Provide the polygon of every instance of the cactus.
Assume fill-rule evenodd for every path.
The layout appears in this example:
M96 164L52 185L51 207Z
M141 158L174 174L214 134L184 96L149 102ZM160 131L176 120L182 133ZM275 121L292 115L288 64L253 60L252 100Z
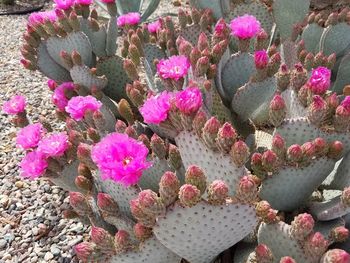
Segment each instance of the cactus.
M20 164L23 176L34 178L43 176L69 191L72 209L64 213L67 218L77 217L93 226L89 240L76 246L74 251L83 262L176 262L207 263L222 260L235 251L233 262L349 262L349 194L350 108L348 70L348 10L341 1L257 1L216 1L192 0L190 10L180 8L177 23L170 17L163 17L153 23L140 24L141 18L133 13L124 15L118 22L116 16L126 11L134 11L138 2L106 1L110 18L106 25L100 21L96 10L83 3L50 13L41 13L31 16L24 39L22 64L28 69L40 71L50 78L48 85L53 92L52 100L57 108L57 117L65 122L65 132L55 134L47 122L32 123L25 110L25 99L16 97L5 103L3 111L14 116L12 122L23 129L18 132L17 142L27 153ZM318 10L324 4L332 11Z

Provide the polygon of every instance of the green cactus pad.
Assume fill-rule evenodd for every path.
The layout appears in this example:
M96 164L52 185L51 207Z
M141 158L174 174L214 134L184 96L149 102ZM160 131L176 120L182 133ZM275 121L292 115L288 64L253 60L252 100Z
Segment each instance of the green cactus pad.
M153 229L154 233L160 242L174 252L192 263L209 263L220 253L238 242L251 232L253 231L257 224L257 220L254 206L237 203L228 204L220 206L214 206L207 203L203 201L190 208L183 207L177 203L168 209L166 216L163 218L159 218L156 225Z
M67 191L74 192L79 192L79 190L76 186L75 183L75 179L77 175L78 165L79 165L79 161L75 161L65 166L63 170L58 177L48 177L48 179L56 185L62 188Z
M337 56L342 55L343 51L349 46L350 42L350 27L348 24L344 23L340 23L338 24L329 26L329 27L325 29L321 37L320 46L320 51L323 51L324 55L328 56L332 54L332 53L336 53Z
M60 56L60 51L65 51L70 55L73 51L77 51L81 56L83 63L88 66L92 66L93 61L93 57L92 48L89 40L85 33L81 32L71 32L67 36L63 38L57 37L50 37L46 42L48 52L53 59L59 64L69 70L69 69L62 60Z
M309 208L310 212L317 220L324 221L329 221L346 215L350 213L350 207L346 207L342 205L340 198L340 195L330 200L322 202L314 202L310 204Z
M42 42L41 42L38 48L37 64L39 69L45 76L58 82L67 82L72 80L68 70L61 66L52 59L47 50L46 45Z
M211 113L212 111L212 116L216 116L219 120L219 121L223 123L226 122L231 122L232 120L232 118L230 110L227 108L226 108L221 99L219 95L216 91L216 88L212 93L212 108Z
M219 19L222 17L226 16L227 12L227 11L229 8L228 0L220 0L216 1L208 0L190 0L190 5L198 9L206 9L208 8L212 10L213 12L214 17L218 20Z
M307 114L307 108L304 107L300 102L298 98L298 94L292 89L288 88L281 94L285 102L287 111L286 117L287 119L305 117Z
M303 205L311 195L315 188L319 186L333 169L335 161L327 158L321 158L313 161L309 166L300 168L294 167L283 167L275 174L263 181L259 193L260 198L269 202L274 209L285 211L292 211Z
M350 85L350 73L349 75L350 69L350 53L349 53L343 57L340 62L339 68L338 68L336 80L331 89L339 94L343 94L343 90L346 85Z
M121 212L123 212L127 215L131 217L131 213L129 203L131 200L137 198L140 191L139 187L135 186L132 186L126 187L118 183L108 179L109 180L103 180L99 174L98 174L93 178L95 178L95 182L99 188L99 192L102 192L107 193L117 202Z
M105 26L103 25L100 26L100 30L96 32L91 30L86 19L81 19L81 30L86 34L89 39L91 44L92 50L97 57L102 57L107 55L106 50L106 41L107 35Z
M247 53L236 53L230 57L228 61L223 65L221 73L221 80L223 91L225 95L225 100L232 101L233 98L238 89L247 83L252 75L254 75L256 71L255 67L254 58L251 54Z
M164 51L158 46L154 44L145 44L143 48L144 53L145 57L145 61L146 59L151 67L151 68L154 75L157 71L156 67L153 62L154 62L155 59L160 60L166 57L166 55Z
M233 99L231 104L232 108L243 120L252 119L255 123L259 124L263 124L269 121L269 105L276 91L276 79L273 77L265 80L261 82L250 82L238 89Z
M229 13L227 21L229 21L228 22L237 17L240 16L247 14L255 16L259 21L261 24L262 28L269 34L271 31L274 22L273 19L271 12L269 12L267 7L265 4L261 3L258 1L251 1L250 3L246 3L240 4L234 7L233 11Z
M276 128L274 134L279 133L285 140L287 145L289 146L293 144L302 144L308 141L314 140L319 137L323 138L329 142L337 140L343 143L344 147L344 153L347 153L350 149L350 135L347 133L330 132L326 132L321 130L317 127L309 122L307 118L295 118L293 119L288 119L283 122L282 125Z
M299 62L297 54L296 43L290 40L286 40L281 44L280 49L280 53L282 58L282 62L288 66L288 68L293 68L295 64Z
M282 39L286 39L290 37L292 32L293 26L295 24L302 21L308 13L310 4L310 0L296 0L292 1L288 0L275 0L273 4L273 13L280 35Z
M152 160L151 161L153 165L148 169L144 171L140 180L138 184L141 188L142 189L150 189L154 191L154 192L158 192L159 190L159 183L161 178L165 172L170 171L174 171L169 166L166 160L165 159L161 160L157 158L156 158Z
M105 76L101 76L93 75L90 70L90 68L85 65L75 65L70 69L70 73L73 80L76 84L82 85L90 89L90 88L94 86L100 88L98 89L103 89L107 84L108 82Z
M181 258L161 244L153 235L152 237L141 243L135 250L113 256L108 262L113 263L165 263L163 262L170 263L181 263Z
M179 35L185 39L186 41L190 42L193 46L197 46L200 33L202 32L201 28L199 24L193 24L189 26L188 26L180 31ZM208 41L210 39L210 35L208 31L205 32L208 37Z
M301 39L304 40L306 50L313 53L317 53L319 50L319 48L320 40L324 30L324 28L320 26L316 23L311 23L313 24L308 24L304 29L301 36Z
M229 195L232 196L236 193L236 188L238 184L241 177L247 175L247 171L244 166L239 168L233 163L230 156L219 152L215 152L205 146L198 136L192 132L181 132L175 139L177 145L179 149L185 168L189 167L191 165L196 165L202 168L207 178L207 182L211 182L215 180L222 180L226 182L229 188Z
M274 257L273 263L278 263L282 257L289 256L293 258L296 262L309 263L315 263L319 260L308 257L301 246L297 241L290 237L290 225L286 224L283 222L279 222L274 224L270 224L262 223L259 228L258 233L258 243L267 245L270 249Z
M126 73L123 67L123 59L118 56L111 56L113 57L103 58L98 61L96 66L98 75L105 75L108 80L108 85L103 90L105 94L117 102L121 99L127 97L126 95L125 88L126 84L131 82Z
M113 56L116 54L117 48L117 41L118 31L116 17L111 17L108 24L106 40L106 52L108 56Z

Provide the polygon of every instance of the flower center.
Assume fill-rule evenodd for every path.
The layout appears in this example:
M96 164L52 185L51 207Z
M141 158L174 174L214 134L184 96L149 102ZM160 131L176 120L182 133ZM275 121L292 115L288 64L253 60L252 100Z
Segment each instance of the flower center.
M123 166L127 166L133 159L132 157L127 157L122 161L123 165Z

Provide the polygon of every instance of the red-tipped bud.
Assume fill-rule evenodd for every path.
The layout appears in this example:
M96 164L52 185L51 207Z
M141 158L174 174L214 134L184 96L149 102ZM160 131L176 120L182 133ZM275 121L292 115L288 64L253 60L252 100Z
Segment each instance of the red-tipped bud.
M297 144L294 144L289 147L287 151L287 156L288 160L294 163L297 163L302 161L303 157L303 151L301 146Z
M259 244L255 249L255 253L257 261L257 262L262 263L269 263L273 262L273 255L270 249L264 244Z
M115 247L118 253L124 252L131 248L131 242L129 233L123 230L120 230L116 233L115 238Z
M179 199L182 205L189 207L191 207L195 205L200 201L201 197L201 191L195 186L190 184L186 184L182 186L181 185L179 192Z
M322 138L316 138L313 142L313 144L315 148L315 152L316 156L323 156L327 153L328 149L328 146L326 141Z
M314 220L310 214L305 213L299 215L295 217L291 224L291 235L296 239L301 241L305 239L313 230L314 224Z
M252 202L256 200L258 191L257 188L257 186L255 182L252 177L248 176L245 176L240 179L237 191L237 198L242 201L245 202Z
M254 55L255 65L257 69L265 69L267 66L269 62L269 57L266 50L259 50L261 51L256 51Z
M276 154L272 150L268 150L264 152L262 156L262 165L265 171L266 170L268 172L275 172L278 167L278 158Z
M342 157L343 153L344 146L343 145L340 141L335 141L329 144L329 150L327 156L330 158L338 160L338 159Z
M203 132L202 136L206 144L211 148L215 148L216 146L215 139L216 141L217 134L220 128L220 123L218 119L214 117L211 117L205 124L203 130ZM198 115L197 113L197 115L196 118Z
M80 175L75 178L75 185L79 188L85 191L91 191L92 187L92 183L91 180L83 176L80 176Z
M327 251L327 252L322 258L320 262L323 263L349 263L350 261L350 254L343 250L339 249L334 249Z
M110 195L103 193L98 193L97 198L97 204L100 210L104 213L112 214L117 214L119 213L119 209L118 205L113 199Z
M126 123L121 120L117 120L115 127L116 132L120 133L124 133L127 127Z
M208 192L208 199L211 204L217 205L221 205L225 203L228 196L229 189L227 185L224 181L220 180L215 180L209 185L207 190Z
M350 207L350 187L346 188L345 188L342 193L341 197L341 201L344 206L346 207Z
M177 198L178 193L180 188L180 182L175 173L171 172L165 172L163 176L161 178L159 185L159 193L162 200L165 206L167 206L174 202Z
M230 153L233 163L238 167L242 167L247 161L249 157L250 153L249 148L244 141L238 140L240 141L235 142L233 146L232 145Z
M81 215L87 215L90 213L91 209L88 204L86 200L84 195L78 192L70 192L69 195L70 199L70 203L74 210Z
M314 157L316 153L316 149L314 144L312 143L314 142L307 142L305 143L301 146L303 151L304 157L309 160L310 160Z
M167 153L167 148L163 139L156 134L153 134L152 138L151 136L151 140L150 145L153 152L158 158L163 159L166 157Z
M85 262L89 262L89 261L93 260L93 256L95 248L95 245L92 243L86 242L82 242L74 247L74 250L79 259Z
M207 121L207 116L205 112L201 111L199 111L196 115L193 121L193 127L196 133L201 136L202 134L202 130L204 127Z
M205 177L204 172L200 167L193 165L192 165L187 168L185 176L185 180L186 184L190 184L196 186L201 192L202 195L205 192L206 188L206 175Z
M260 178L264 178L264 177L266 174L266 172L262 164L262 154L260 153L253 153L252 157L251 158L251 166L254 173L254 175L258 176Z
M270 121L273 125L277 127L278 126L282 123L286 115L286 105L284 100L281 95L275 95L271 102L270 103L270 109L269 111Z
M146 227L140 223L136 223L134 227L134 233L137 239L141 241L144 241L151 237L153 233L151 228Z
M288 256L281 258L280 263L297 263L294 259Z
M227 122L219 129L217 137L217 142L218 146L221 150L225 152L229 152L232 146L236 140L238 136L237 133L230 123Z
M335 242L345 242L349 237L349 230L346 228L342 226L340 226L333 229L332 228L331 235L331 239Z
M315 232L317 233L310 234L307 238L305 242L304 249L305 247L305 252L309 255L313 257L316 257L323 254L326 251L329 244L327 240L325 238L320 232Z

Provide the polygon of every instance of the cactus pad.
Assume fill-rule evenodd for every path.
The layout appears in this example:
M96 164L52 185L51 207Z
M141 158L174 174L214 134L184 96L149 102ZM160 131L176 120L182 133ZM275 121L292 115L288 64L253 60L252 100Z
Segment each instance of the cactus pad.
M106 50L106 42L107 34L105 26L103 24L97 32L91 30L89 26L87 21L83 18L81 21L81 30L87 35L89 39L91 44L92 50L96 56L101 57L105 56L107 55Z
M335 25L330 26L326 29L324 31L321 37L320 48L321 51L327 56L331 55L332 53L336 53L337 56L341 55L344 50L349 46L350 42L350 27L348 24L344 23L340 23Z
M106 86L108 82L105 76L98 76L91 73L91 69L85 65L75 65L70 69L70 73L73 80L76 84L82 85L89 88L94 87L98 87L96 88L102 89Z
M324 30L324 28L320 26L316 23L311 23L313 24L308 24L304 29L301 36L301 39L304 40L306 50L313 53L317 53L319 50L320 39L322 34Z
M199 36L202 31L200 25L198 24L192 24L192 25L185 27L187 28L182 29L179 35L189 42L194 46L196 46L198 42ZM209 32L207 31L205 32L208 37L209 40Z
M185 208L176 203L174 207L170 207L165 218L158 219L157 224L153 230L158 239L164 245L176 253L192 263L209 263L221 252L235 244L245 236L254 230L257 220L254 207L249 205L241 204L228 204L220 206L213 206L203 201L191 208ZM219 222L215 218L220 218Z
M349 53L343 57L340 62L339 68L338 68L336 80L331 89L339 94L342 94L343 90L346 85L350 85L350 79L349 75L350 69L350 53Z

